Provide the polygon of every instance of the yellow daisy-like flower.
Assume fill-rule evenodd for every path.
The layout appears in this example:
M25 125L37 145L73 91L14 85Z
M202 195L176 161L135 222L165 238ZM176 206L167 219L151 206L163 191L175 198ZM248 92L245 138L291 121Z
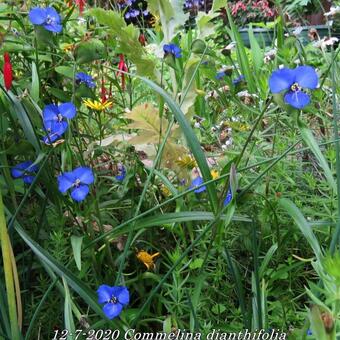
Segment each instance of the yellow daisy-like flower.
M155 266L154 262L154 258L155 258L161 254L158 252L154 254L150 254L147 252L142 250L138 252L136 256L137 256L138 260L142 262L147 268L149 271L150 269L154 270Z
M108 101L107 101L103 103L99 101L87 99L83 100L83 102L86 106L94 110L98 111L102 111L112 106L112 102Z
M212 169L214 170L211 170L211 175L214 180L218 178L219 177L219 173L216 169Z
M192 157L190 155L186 155L182 157L180 157L175 161L178 166L179 166L183 169L188 169L190 170L197 166L196 160Z

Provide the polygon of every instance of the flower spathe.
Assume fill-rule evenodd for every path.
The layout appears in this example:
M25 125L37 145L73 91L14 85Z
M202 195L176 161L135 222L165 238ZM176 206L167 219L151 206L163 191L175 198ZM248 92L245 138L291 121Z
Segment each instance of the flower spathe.
M163 46L163 50L165 54L165 58L167 55L171 55L175 57L175 58L179 58L183 56L181 54L181 50L176 44L170 43L172 44L166 44Z
M232 192L230 187L227 192L226 198L224 200L223 205L226 206L231 202L232 198Z
M71 188L71 195L72 199L78 202L83 201L89 193L89 185L94 182L94 176L91 168L85 167L79 167L70 172L65 172L58 176L58 188L61 193L66 193Z
M124 306L128 304L130 299L129 292L127 288L123 286L109 286L105 284L99 286L97 291L98 297L98 304L104 304L103 309L104 314L110 319L113 319L120 315L122 311Z
M5 52L4 55L3 76L4 74L4 84L7 91L11 88L12 85L13 75L12 65L10 59L9 53Z
M33 182L35 173L39 170L37 165L33 165L33 161L26 161L21 163L20 163L15 166L11 169L11 174L13 178L22 178L25 184L30 184Z
M52 7L40 8L41 7L36 7L32 9L31 9L29 13L29 20L30 20L32 24L44 27L47 30L52 32L59 33L62 31L61 19L60 16L56 10Z
M288 104L297 109L302 109L310 103L310 95L305 92L304 89L308 89L312 90L317 88L319 79L318 75L313 67L309 66L300 66L293 69L285 68L279 69L273 72L269 80L269 85L271 92L275 94L280 93L286 91L284 95L284 100L286 104Z

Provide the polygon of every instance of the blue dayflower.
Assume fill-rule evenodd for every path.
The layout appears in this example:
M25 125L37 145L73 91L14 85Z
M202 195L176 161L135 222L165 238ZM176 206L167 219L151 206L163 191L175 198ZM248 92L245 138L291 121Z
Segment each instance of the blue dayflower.
M233 80L232 81L233 85L236 85L243 81L245 79L244 75L240 75L240 76Z
M52 32L59 33L62 31L61 19L60 16L56 10L52 7L40 8L41 7L36 7L32 9L31 9L29 13L29 20L30 20L32 24L42 26L47 30Z
M227 194L225 199L223 203L224 206L226 206L231 202L232 198L232 192L230 187L227 192Z
M97 291L98 297L98 304L104 304L103 309L104 314L110 319L114 319L115 317L119 316L122 311L123 307L129 303L130 296L129 298L129 292L127 288L123 286L109 286L104 284L99 287Z
M72 188L71 195L72 199L78 202L83 201L89 193L89 185L94 182L94 176L91 168L85 167L79 167L70 172L65 172L58 176L58 188L61 193L65 193Z
M308 335L306 336L311 336L313 333L311 329L308 329L306 334Z
M83 72L78 72L75 77L77 83L82 84L82 83L86 85L89 88L94 88L96 85L91 75L89 75Z
M69 102L58 105L52 104L46 105L43 111L43 121L44 127L48 134L44 138L43 136L43 141L47 144L52 143L61 137L68 128L68 124L66 119L72 119L76 114L76 108L74 104Z
M28 184L32 183L35 177L35 173L39 170L37 165L33 165L33 161L26 161L21 163L20 163L15 166L11 169L11 174L13 178L22 178L24 182L24 183Z
M118 181L123 181L126 175L126 169L123 164L118 164L117 168L118 172L118 176L117 174L115 177Z
M217 73L215 77L218 81L219 80L223 79L224 75L225 77L226 75L224 71L221 71L217 72Z
M189 188L190 189L192 189L201 185L204 183L203 178L200 176L198 176L194 179L193 179ZM206 190L206 186L205 185L199 188L193 191L196 193L200 193Z
M182 57L181 53L181 49L175 44L166 44L163 46L163 50L165 54L165 56L170 55L175 56L173 57L178 58Z
M310 103L310 95L304 92L304 88L313 90L317 87L319 79L318 75L313 67L309 66L300 66L293 69L285 68L279 69L273 72L269 80L269 85L271 92L275 94L281 92L286 91L284 98L285 103L286 103L297 109L302 109Z

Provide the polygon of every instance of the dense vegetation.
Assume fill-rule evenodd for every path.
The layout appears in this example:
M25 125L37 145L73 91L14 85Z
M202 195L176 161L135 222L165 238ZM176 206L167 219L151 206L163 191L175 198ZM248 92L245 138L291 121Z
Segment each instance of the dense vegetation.
M222 333L261 330L265 340L276 329L278 339L337 339L340 335L340 201L337 194L340 189L339 99L340 63L338 42L330 26L324 39L314 29L304 36L291 17L301 5L292 2L171 0L87 2L82 0L45 2L33 1L0 3L0 49L3 56L0 89L0 184L0 236L3 265L0 269L0 339L60 339L68 330L67 339L103 339L105 330L109 339L132 339L135 328L135 339L143 339L141 334L163 332L185 339L188 332L204 339L215 330L214 339L229 339ZM339 11L336 2L324 18L335 23ZM248 32L245 41L238 30L246 25ZM262 35L256 33L259 26L267 32Z

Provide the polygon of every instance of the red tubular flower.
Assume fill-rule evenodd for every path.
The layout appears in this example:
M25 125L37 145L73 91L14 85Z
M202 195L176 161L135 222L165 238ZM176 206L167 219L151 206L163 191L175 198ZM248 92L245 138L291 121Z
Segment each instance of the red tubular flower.
M82 15L86 2L86 0L76 0L76 3L79 9L80 15Z
M139 41L142 46L145 46L146 44L146 38L144 34L142 32L139 37Z
M128 70L127 66L124 59L124 55L122 54L120 54L120 60L118 66L118 68L120 71L127 72ZM122 79L121 86L122 89L124 92L125 88L125 74L121 72L116 73L119 75L121 75L121 81Z
M3 69L4 81L5 87L7 91L11 88L12 84L13 76L12 65L10 61L10 57L8 53L6 51L4 54L4 64Z
M101 90L101 102L104 104L107 100L107 94L106 96L107 91L106 91L104 78L102 79Z

